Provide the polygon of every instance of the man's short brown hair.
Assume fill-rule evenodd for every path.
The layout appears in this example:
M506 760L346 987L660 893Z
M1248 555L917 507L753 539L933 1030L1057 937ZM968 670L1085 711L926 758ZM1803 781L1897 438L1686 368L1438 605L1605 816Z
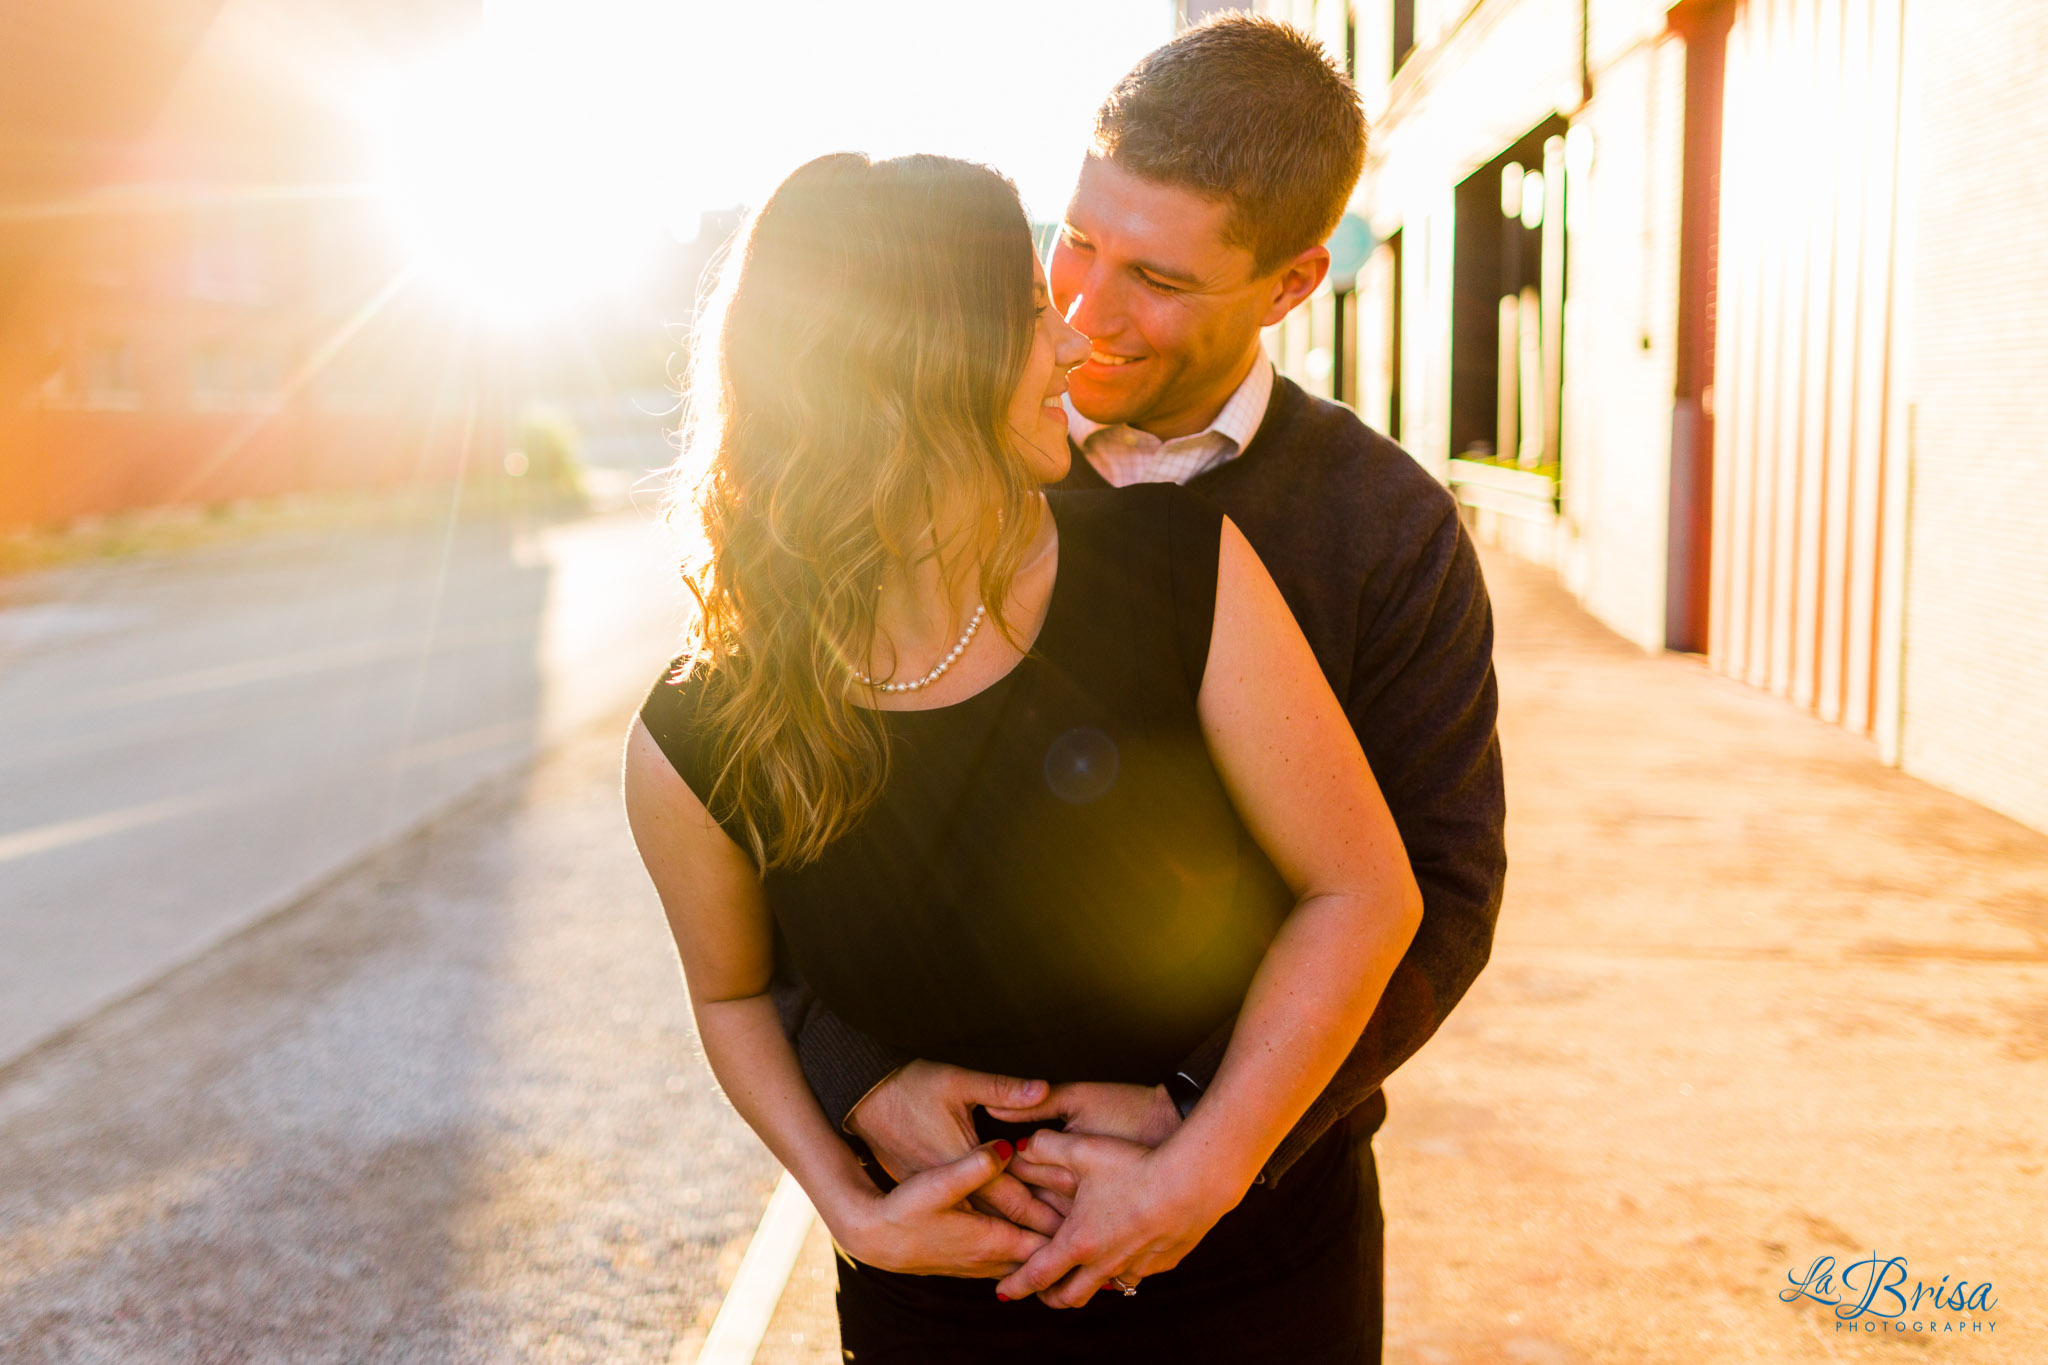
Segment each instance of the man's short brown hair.
M1141 177L1189 189L1230 206L1229 241L1251 250L1261 274L1330 237L1363 169L1367 129L1357 91L1316 41L1289 25L1263 15L1232 11L1185 31L1143 58L1115 87L1097 111L1094 151Z

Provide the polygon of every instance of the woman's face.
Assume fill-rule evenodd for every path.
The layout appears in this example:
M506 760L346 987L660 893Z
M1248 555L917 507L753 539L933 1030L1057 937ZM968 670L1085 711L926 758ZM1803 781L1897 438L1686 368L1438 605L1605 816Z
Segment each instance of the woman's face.
M1069 467L1068 426L1062 395L1066 392L1068 371L1088 358L1089 340L1067 323L1058 310L1052 307L1043 268L1034 258L1036 320L1033 344L1009 407L1009 420L1032 472L1041 483L1053 483L1064 477Z

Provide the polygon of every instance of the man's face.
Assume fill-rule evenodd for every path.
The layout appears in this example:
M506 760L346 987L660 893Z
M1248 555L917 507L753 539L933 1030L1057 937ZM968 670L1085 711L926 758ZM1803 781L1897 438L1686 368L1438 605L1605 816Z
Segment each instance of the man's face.
M1224 241L1229 208L1186 189L1145 179L1102 157L1087 158L1051 258L1048 272L1054 304L1091 343L1091 357L1069 375L1074 407L1094 422L1130 424L1164 439L1205 428L1250 367L1262 325L1272 325L1321 281L1328 254L1319 246L1265 276L1256 274L1252 251Z

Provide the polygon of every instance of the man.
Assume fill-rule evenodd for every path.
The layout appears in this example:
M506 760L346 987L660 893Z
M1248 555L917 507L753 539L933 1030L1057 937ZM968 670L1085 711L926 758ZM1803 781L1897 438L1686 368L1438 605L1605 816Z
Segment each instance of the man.
M1490 609L1475 553L1448 493L1393 442L1273 372L1259 336L1321 287L1329 266L1328 239L1362 170L1366 129L1355 91L1310 39L1260 15L1230 14L1185 32L1144 59L1107 98L1048 270L1054 301L1091 343L1091 357L1070 375L1071 488L1171 479L1207 496L1237 523L1276 579L1354 727L1399 826L1426 903L1423 923L1353 1054L1267 1164L1262 1179L1272 1181L1337 1121L1349 1123L1373 1216L1367 1257L1377 1306L1383 1235L1370 1139L1386 1116L1381 1081L1430 1037L1487 961L1506 868ZM907 1058L860 1036L789 984L778 993L805 1071L829 1116L863 1141L894 1178L962 1157L977 1141L976 1106L1006 1121L1052 1122L1156 1145L1171 1133L1215 1074L1230 1037L1226 1029L1159 1086L1043 1085ZM1036 1198L1032 1164L1022 1155L977 1197L979 1206L1050 1234L1060 1227L1058 1197Z

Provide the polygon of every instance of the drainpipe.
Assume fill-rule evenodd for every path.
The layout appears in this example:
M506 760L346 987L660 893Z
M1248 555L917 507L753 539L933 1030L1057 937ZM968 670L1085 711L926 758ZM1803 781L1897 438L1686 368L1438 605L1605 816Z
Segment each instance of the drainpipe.
M1589 34L1590 0L1579 0L1579 60L1581 91L1580 108L1591 102L1593 88L1590 67L1590 41Z

